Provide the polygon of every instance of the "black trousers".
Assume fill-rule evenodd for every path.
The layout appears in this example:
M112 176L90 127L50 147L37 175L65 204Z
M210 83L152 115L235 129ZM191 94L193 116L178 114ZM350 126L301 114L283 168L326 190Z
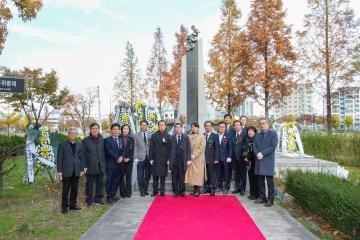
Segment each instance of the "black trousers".
M206 167L207 179L204 185L205 191L209 191L210 190L215 191L217 187L220 163L216 164L206 164Z
M70 177L63 177L62 180L63 184L62 195L62 208L66 208L70 206L75 206L76 204L78 191L78 187L79 177L78 177L73 173L74 174ZM69 192L70 190L70 205L68 199L68 198Z
M112 172L113 170L109 168L107 168L106 171L106 188L105 186L107 198L109 199L109 198L111 194L112 182L111 177L112 179Z
M268 176L258 175L259 193L261 199L270 201L274 201L274 181L273 176ZM268 197L266 199L265 184L265 178L267 182L268 193Z
M120 193L122 197L131 196L132 192L132 175L133 167L133 163L132 161L123 164L123 176L120 182Z
M156 194L160 191L161 193L165 193L165 176L153 176L153 193ZM160 188L158 187L159 181L160 179Z
M249 182L250 186L250 196L254 197L255 198L259 198L259 189L258 178L255 174L255 162L254 158L251 162L251 166L248 171Z
M103 194L103 189L102 191L103 183L103 174L90 174L86 175L86 203L89 205L95 202L99 203L102 202ZM95 192L95 197L93 200L93 188L95 182L96 187Z
M174 193L185 192L185 173L183 163L180 159L176 159L174 163L174 165L172 169L172 185L173 191Z
M231 163L224 161L225 162L220 162L219 169L218 187L218 188L228 190L230 189L231 173Z
M151 165L148 159L143 160L145 161L139 161L137 165L137 176L140 193L144 193L148 191L149 179L150 181L151 173Z
M232 160L235 174L235 189L239 191L245 191L246 189L247 174L247 170L245 161L242 160L244 159L236 160L234 159Z
M115 167L117 168L112 169L111 184L111 191L109 196L108 199L112 199L115 197L118 190L119 188L120 190L120 196L122 196L121 193L121 183L123 180L123 175L124 171L123 169L123 165L119 165Z

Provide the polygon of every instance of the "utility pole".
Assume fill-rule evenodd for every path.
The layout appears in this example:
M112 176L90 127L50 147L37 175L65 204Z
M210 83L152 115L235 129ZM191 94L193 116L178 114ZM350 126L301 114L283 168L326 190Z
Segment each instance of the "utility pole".
M101 117L100 102L100 88L101 87L97 86L97 90L98 102L98 121L100 125L101 123Z

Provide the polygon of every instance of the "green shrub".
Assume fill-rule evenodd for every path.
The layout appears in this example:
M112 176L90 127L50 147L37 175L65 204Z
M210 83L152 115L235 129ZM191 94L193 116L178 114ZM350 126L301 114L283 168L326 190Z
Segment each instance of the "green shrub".
M285 182L285 187L287 192L294 197L295 202L300 205L303 209L321 216L329 222L334 227L356 238L360 237L360 185L344 181L334 176L319 173L303 172L298 170L296 171L288 171Z
M303 132L301 135L305 153L316 157L322 159L337 162L341 165L350 166L355 166L360 167L360 134L343 133L329 134L318 132L313 133L311 132Z

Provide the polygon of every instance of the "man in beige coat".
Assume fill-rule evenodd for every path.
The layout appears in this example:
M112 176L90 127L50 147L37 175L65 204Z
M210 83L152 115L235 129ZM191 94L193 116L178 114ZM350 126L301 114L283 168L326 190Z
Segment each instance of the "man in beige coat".
M189 134L189 138L191 147L191 153L192 163L188 166L185 177L185 183L191 186L194 186L194 191L190 195L199 196L200 194L200 188L204 183L204 179L206 178L205 169L205 158L204 153L206 142L204 136L200 133L199 129L199 125L196 121L191 125L192 129L191 134Z

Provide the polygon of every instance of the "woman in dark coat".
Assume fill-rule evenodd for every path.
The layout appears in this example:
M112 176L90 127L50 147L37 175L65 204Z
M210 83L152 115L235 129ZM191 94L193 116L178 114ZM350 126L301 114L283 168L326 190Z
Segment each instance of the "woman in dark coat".
M171 146L170 135L166 131L166 126L165 121L161 120L158 124L159 130L152 135L150 143L149 154L150 164L152 165L153 185L153 192L152 196L156 196L160 190L160 195L163 196L165 195L165 178L168 173L168 162L170 158L170 154ZM157 187L160 179L160 188Z
M128 135L131 133L131 129L129 125L127 124L126 124L121 127L121 133L120 137L124 150L125 148L123 159L124 157L123 178L125 179L122 179L120 189L122 197L125 197L130 198L132 193L132 175L133 167L134 143L134 139L130 136Z
M259 192L257 180L257 176L255 174L255 155L253 152L253 148L255 136L257 132L257 129L253 126L249 126L247 129L247 136L243 143L242 149L244 161L248 167L248 172L250 187L250 195L248 198L251 200L256 200L259 196Z

